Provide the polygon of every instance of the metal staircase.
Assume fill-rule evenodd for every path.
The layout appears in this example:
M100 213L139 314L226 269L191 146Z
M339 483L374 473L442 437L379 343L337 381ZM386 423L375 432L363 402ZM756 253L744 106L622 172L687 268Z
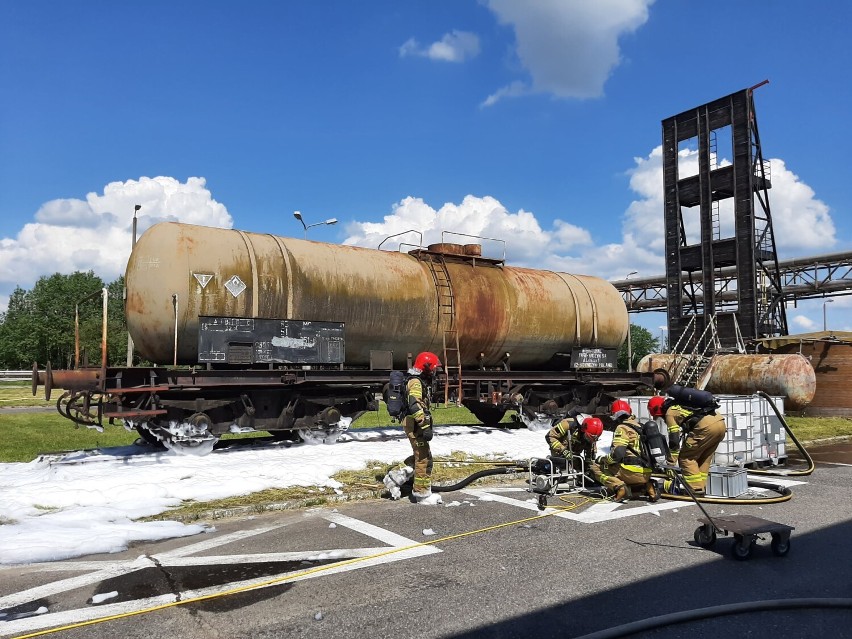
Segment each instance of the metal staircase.
M695 388L703 389L709 378L708 372L713 358L721 346L718 332L715 315L710 317L706 327L696 341L688 340L685 344L694 343L691 352L677 357L672 378L672 383ZM691 327L691 334L685 329L678 344L688 335L695 336L695 316L694 315L687 328Z

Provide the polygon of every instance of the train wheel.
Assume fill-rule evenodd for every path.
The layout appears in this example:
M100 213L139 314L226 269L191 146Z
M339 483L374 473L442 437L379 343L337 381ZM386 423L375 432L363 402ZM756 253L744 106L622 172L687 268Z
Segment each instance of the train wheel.
M151 430L148 426L136 425L135 429L145 443L157 450L163 450L165 447L162 442Z
M335 429L330 429L321 428L317 429L299 429L298 434L304 443L309 445L330 444L335 442L340 432Z

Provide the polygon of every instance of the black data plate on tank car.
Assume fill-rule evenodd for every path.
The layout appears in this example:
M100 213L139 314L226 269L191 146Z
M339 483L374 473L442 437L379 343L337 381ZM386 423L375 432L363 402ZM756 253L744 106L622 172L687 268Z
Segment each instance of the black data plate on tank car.
M617 366L617 357L618 353L617 349L605 348L573 348L571 354L571 368L582 370L615 370Z
M198 363L211 363L244 365L270 363L324 364L342 364L345 359L344 323L333 322L252 318L199 316Z

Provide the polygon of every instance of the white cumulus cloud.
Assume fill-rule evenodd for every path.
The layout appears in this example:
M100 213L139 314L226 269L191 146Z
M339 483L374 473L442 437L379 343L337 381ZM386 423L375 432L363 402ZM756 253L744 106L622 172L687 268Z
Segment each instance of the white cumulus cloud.
M472 236L495 239L483 243L483 254L488 257L503 257L505 250L508 260L520 264L538 259L541 248L551 241L553 233L542 230L534 215L522 209L514 213L510 212L496 199L490 196L481 197L467 195L460 204L446 203L437 210L419 198L408 197L393 205L392 211L381 223L365 222L353 222L347 228L348 236L343 243L374 248L391 235L397 236L390 244L386 243L383 248L393 247L401 242L418 246L421 240L418 234L405 232L412 229L422 233L422 242L424 246L442 241L461 244L476 243ZM442 238L442 231L448 231Z
M399 49L400 57L414 56L427 58L432 60L450 62L461 62L477 56L481 50L478 36L473 33L458 30L454 30L444 35L442 39L426 46L422 45L414 38L407 40Z
M0 311L7 307L9 293L17 286L30 289L39 277L57 272L67 274L77 271L93 271L108 283L124 273L132 242L132 222L135 205L142 205L137 215L139 235L155 222L169 220L201 225L231 228L233 221L225 206L213 199L204 178L192 177L183 182L171 177L153 177L106 184L102 194L89 192L84 199L57 199L44 203L34 215L35 221L24 225L16 238L0 238Z
M560 98L594 98L602 95L604 84L622 60L618 38L635 31L648 20L649 8L654 0L528 0L520 3L515 0L486 0L486 4L496 15L499 21L513 28L516 40L515 50L520 63L529 75L528 87L516 82L495 92L484 101L482 106L490 106L504 97L521 95L525 92L548 93Z

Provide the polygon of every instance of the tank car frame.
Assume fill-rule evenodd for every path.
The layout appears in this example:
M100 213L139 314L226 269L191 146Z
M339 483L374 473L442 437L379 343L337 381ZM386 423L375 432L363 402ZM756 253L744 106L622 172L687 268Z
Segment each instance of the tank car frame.
M280 439L323 441L333 438L366 411L378 410L378 400L391 371L287 366L236 369L232 368L103 367L53 371L49 365L44 369L33 368L33 394L42 385L49 400L54 389L64 390L56 403L59 412L71 421L92 428L102 429L105 423L122 423L137 430L150 443L160 442L175 449L208 452L224 433L265 431ZM529 426L564 416L574 407L593 414L619 396L635 394L640 387L660 383L652 374L562 371L465 371L436 377L432 396L443 397L445 388L462 388L462 404L486 426L497 427L507 411L516 411L514 423ZM544 404L552 400L558 408L545 411Z

